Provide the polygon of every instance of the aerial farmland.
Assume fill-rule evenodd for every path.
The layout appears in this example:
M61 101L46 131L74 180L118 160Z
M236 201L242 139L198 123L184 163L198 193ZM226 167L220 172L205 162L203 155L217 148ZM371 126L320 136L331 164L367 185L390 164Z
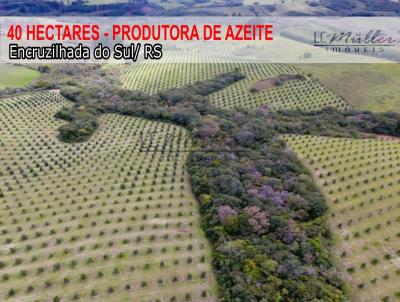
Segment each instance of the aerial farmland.
M383 25L389 19L389 28L398 33L399 1L363 0L0 0L0 22L40 20L46 16L46 28L68 16L79 25L84 15L92 30L102 16L120 31L111 41L99 34L99 42L126 50L126 58L84 62L10 61L0 64L0 302L364 302L400 302L400 77L398 37L376 30L383 37L374 36L373 51L358 54L338 53L328 49L347 46L310 43L313 34L323 31L349 30L348 36L362 29L361 23ZM237 24L232 27L266 28L279 29L273 39L256 43L244 33L220 44L195 38L159 41L167 55L148 61L143 57L130 56L141 39L133 40L135 20L170 27L168 20L179 28L179 23ZM383 52L374 53L379 41L387 43ZM9 37L2 27L0 39ZM334 19L333 24L325 25L324 19Z

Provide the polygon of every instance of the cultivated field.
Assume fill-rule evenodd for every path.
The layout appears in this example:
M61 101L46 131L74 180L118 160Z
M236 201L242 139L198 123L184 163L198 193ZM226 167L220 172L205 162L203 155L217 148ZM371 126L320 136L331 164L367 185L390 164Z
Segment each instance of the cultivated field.
M330 209L329 214L329 219L336 241L334 249L336 261L343 274L345 280L350 284L353 301L400 301L400 201L400 141L392 139L363 139L329 138L313 136L293 136L284 137L290 147L298 156L302 158L313 173L315 178L328 199Z
M124 71L122 78L122 84L124 88L131 90L139 90L153 94L159 91L176 87L181 87L187 84L191 84L197 81L207 80L218 75L235 69L236 65L234 64L219 64L182 63L164 63L160 64L144 63L130 64Z
M393 111L400 112L400 101L399 97L400 91L400 68L399 64L304 64L299 67L306 73L319 80L322 84L330 89L336 94L341 96L356 108L364 109L376 112Z
M263 80L285 74L295 75L301 72L292 65L283 64L219 63L202 64L198 63L187 64L179 63L169 63L157 64L140 63L129 65L125 70L122 77L122 84L125 89L140 90L151 93L174 87L179 87L199 81L208 79L237 68L246 75L245 79L211 95L210 100L215 106L228 109L241 108L249 108L253 109L266 104L274 109L293 109L312 110L330 106L343 110L349 107L347 103L317 82L306 77L302 80L290 81L285 82L281 85L255 92L251 92L252 85Z
M57 128L63 123L53 117L58 110L70 104L53 91L21 96L0 101L0 226L0 301L209 301L215 301L215 282L211 271L209 246L199 227L199 217L196 202L191 192L184 166L187 153L177 151L190 148L190 140L185 129L173 125L136 118L110 114L102 116L100 128L88 142L76 144L61 143L57 138Z
M313 110L329 106L344 110L349 106L346 103L327 89L318 83L307 78L303 80L290 81L284 82L281 86L277 86L260 91L254 92L250 92L250 87L258 81L278 76L278 75L289 74L294 75L300 73L293 65L275 64L250 64L240 68L246 76L246 79L238 82L221 91L217 92L210 96L211 103L218 107L230 109L239 108L247 108L254 109L263 105L267 105L275 109L290 109Z
M22 66L18 66L9 64L0 64L0 90L8 87L13 88L18 87L22 87L28 84L38 77L40 74L39 72Z

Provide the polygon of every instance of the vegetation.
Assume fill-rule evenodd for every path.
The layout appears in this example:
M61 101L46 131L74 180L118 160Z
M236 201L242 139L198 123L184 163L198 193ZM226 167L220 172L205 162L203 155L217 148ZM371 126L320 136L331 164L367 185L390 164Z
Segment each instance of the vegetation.
M400 143L398 139L389 139L385 137L380 139L371 139L331 138L315 136L302 136L292 135L284 137L292 149L305 161L328 200L330 210L329 215L330 225L338 239L335 248L336 261L345 277L352 287L352 296L355 301L396 301L400 272L395 264L396 259L400 254L398 225L400 221L400 203L398 202L399 190Z
M399 298L397 258L400 254L398 226L398 190L399 141L376 141L376 135L400 137L400 113L370 113L398 110L398 74L395 65L363 66L298 66L279 64L207 64L135 64L127 67L120 79L117 68L103 68L95 64L59 66L53 68L32 84L32 90L41 91L1 100L0 105L0 243L0 301L98 301L216 301L215 275L221 300L229 302L326 301L391 301ZM141 0L137 1L91 0L86 1L6 0L0 2L0 15L94 15L98 16L147 15L348 15L399 14L399 2L388 0L304 0L219 1ZM27 85L35 76L26 72L27 79L0 76L0 88ZM297 77L297 81L280 81L267 89L251 90L253 86L283 76ZM29 89L0 91L1 96ZM302 59L311 58L306 48ZM345 282L351 285L350 293L345 287Z
M339 302L344 299L340 282L332 270L327 248L329 235L322 218L325 208L324 199L293 155L284 154L283 144L278 142L271 144L276 132L262 113L250 118L249 113L233 113L216 109L207 103L202 96L227 86L242 78L241 73L228 73L215 79L179 89L174 89L150 96L119 92L119 102L116 96L113 102L99 100L91 105L99 112L112 112L168 120L187 127L191 132L199 151L191 153L188 164L192 187L199 200L203 219L202 226L214 248L213 261L219 282L222 299L228 301L258 301L262 299L274 300L309 299L316 298ZM321 247L316 251L310 242L317 237ZM277 168L262 162L279 162ZM80 108L79 100L74 108Z
M280 138L286 134L306 134L353 138L371 137L375 133L400 136L400 116L396 114L374 114L369 112L351 111L345 112L332 108L312 112L296 111L271 111L264 107L254 110L241 109L232 111L213 106L208 98L245 80L244 75L238 70L223 74L213 79L149 94L137 91L128 91L117 87L118 76L113 69L108 70L96 65L66 65L45 74L40 87L46 87L46 82L50 82L75 104L69 107L59 104L56 116L69 122L64 125L49 119L59 125L59 138L69 142L84 142L60 147L74 163L81 165L86 153L97 154L94 143L102 137L103 132L119 137L125 146L136 146L128 152L130 158L137 158L136 147L151 153L153 141L175 154L190 151L187 168L193 190L199 202L202 220L200 225L213 246L212 259L220 291L219 295L222 301L286 301L301 300L342 301L346 299L344 285L336 273L330 253L331 237L325 218L327 207L324 197L306 169ZM173 123L187 128L193 141L193 148L184 144L169 143L168 135L162 134L164 141L152 138L138 139L135 131L126 125L106 131L109 112ZM119 294L122 288L108 282L105 286L90 289L84 295L97 296L102 290L109 294ZM100 180L99 191L103 186L102 180L111 166L96 170L96 165L88 161L87 166L97 171L94 178ZM205 299L212 298L211 281L207 280L206 290L189 294L191 298L200 296ZM144 290L154 285L153 278L138 281L129 287ZM119 192L129 194L129 184L124 181L109 185ZM92 281L93 273L85 271L76 276L79 282ZM55 245L62 244L62 238L49 229ZM55 291L54 280L49 278L42 286ZM20 294L17 286L11 286L8 293L10 297ZM4 283L16 278L10 271L2 277ZM5 171L13 170L12 179L16 173L10 163L20 161L7 159L8 167ZM371 265L378 266L383 260L377 257L371 260ZM25 257L16 256L12 263L24 263ZM112 156L108 152L102 160L95 156L100 162L108 162ZM23 278L32 274L27 269L18 273ZM40 274L47 272L47 268L43 265L36 268ZM70 284L75 278L67 276L63 283ZM29 240L29 234L21 234L20 241ZM347 267L348 274L357 272L356 267ZM151 185L143 188L139 195L155 187ZM178 284L179 277L172 276L171 284ZM194 273L189 272L186 278L197 280ZM185 247L189 250L196 250L196 246L191 243ZM145 252L152 254L154 250L150 243ZM86 265L97 262L97 257L91 257ZM186 217L185 212L177 210L177 217ZM38 194L47 186L39 180L40 187ZM42 124L28 129L46 129ZM118 274L121 270L112 268L111 275ZM152 265L144 263L143 270L151 269ZM181 136L176 133L172 137L179 142ZM367 284L356 284L360 289L367 288ZM5 219L14 219L9 210ZM82 179L71 173L73 181ZM19 186L25 178L21 177L15 185ZM136 201L140 203L146 199L140 196ZM123 254L117 254L118 259L125 259ZM105 146L109 146L109 139L104 139ZM68 200L72 200L75 193L70 193ZM151 212L140 219L149 219ZM157 287L166 280L156 281ZM73 152L69 148L84 148ZM114 200L106 195L107 203ZM83 239L81 246L92 237ZM149 242L157 238L149 235ZM127 143L131 134L134 141ZM7 190L2 190L7 201ZM13 201L12 206L18 206L18 201ZM175 251L186 249L178 246ZM120 163L126 169L126 161ZM384 255L386 260L394 256ZM383 280L391 280L388 274ZM59 266L54 262L56 273ZM17 237L8 237L6 231L4 239ZM114 143L116 150L121 145ZM132 174L125 177L130 181ZM82 204L82 211L88 211ZM49 171L45 164L43 170ZM33 193L28 189L26 195ZM137 171L137 165L131 171ZM154 176L156 184L159 178ZM13 225L9 221L5 226Z
M70 122L59 129L60 137L63 141L70 142L79 142L86 141L89 137L93 135L98 126L98 124L96 116L96 112L92 110L86 110L85 106L83 105L76 109L70 107L66 107L56 113L56 117L66 120Z
M30 83L41 74L37 71L23 66L19 66L8 64L1 64L0 67L1 71L0 76L0 89L11 88L22 87Z
M0 240L2 247L0 254L0 301L158 301L162 299L169 301L215 301L215 280L211 270L210 247L200 229L198 206L191 191L188 176L185 170L186 152L180 151L190 148L191 142L187 132L183 128L170 124L117 115L104 115L99 118L100 127L88 142L76 144L66 144L56 140L55 131L64 123L52 116L61 108L72 105L55 91L47 91L28 94L1 100L0 105L0 167L0 186L2 190L0 197ZM78 113L74 118L82 118Z
M400 135L399 114L374 114L367 112L342 112L332 108L310 113L300 111L272 112L263 108L254 111L238 110L234 112L216 108L207 101L208 96L243 79L243 75L236 71L205 81L151 95L140 92L132 92L105 85L96 90L86 89L84 83L76 83L75 104L72 111L76 111L84 105L86 109L95 112L94 117L106 113L116 113L172 122L185 127L190 131L195 147L190 154L188 164L192 187L200 203L202 227L213 246L213 262L219 286L221 301L274 301L278 299L285 301L342 301L346 299L343 284L336 274L329 253L331 238L325 220L326 204L324 198L314 183L311 176L295 155L287 151L284 142L278 138L283 134L308 134L358 138L366 136L365 132L395 135ZM109 95L106 99L100 95Z
M395 111L399 112L400 108L400 102L398 98L400 91L400 66L397 64L306 64L299 66L303 71L319 81L336 94L339 95L355 108L359 108L376 112Z
M253 109L266 105L272 109L292 109L311 110L320 109L329 106L344 110L349 108L347 103L317 82L309 78L299 77L299 70L292 65L278 64L258 64L244 63L220 64L216 63L204 64L195 63L191 64L180 63L168 64L149 64L144 63L131 65L123 72L122 79L123 87L132 90L139 90L154 94L162 90L182 86L211 78L221 73L228 72L238 69L246 78L233 84L225 89L216 92L210 96L210 102L215 106L226 109L243 108ZM251 88L257 83L263 80L277 77L283 74L298 76L299 80L286 82L272 88L254 92Z

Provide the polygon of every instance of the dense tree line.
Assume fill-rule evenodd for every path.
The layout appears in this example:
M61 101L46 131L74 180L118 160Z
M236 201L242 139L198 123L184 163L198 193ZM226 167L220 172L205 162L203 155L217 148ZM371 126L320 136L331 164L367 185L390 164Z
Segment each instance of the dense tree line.
M213 246L213 263L218 280L221 300L226 301L345 301L346 297L344 286L333 266L329 251L331 240L325 217L326 203L308 171L292 152L288 151L280 136L289 133L324 135L346 137L366 137L366 132L400 136L399 114L375 114L355 111L343 113L329 108L316 112L285 111L272 112L266 106L254 111L241 110L229 111L215 108L208 103L207 95L244 78L237 70L211 80L161 92L156 95L121 90L110 84L91 86L101 81L93 76L92 83L71 79L59 81L62 93L75 102L73 108L61 110L57 115L71 123L60 128L60 138L69 141L82 141L95 131L98 115L109 112L172 122L185 127L191 132L197 150L190 154L188 164L193 189L199 201L202 218L202 227ZM86 128L88 118L90 126Z

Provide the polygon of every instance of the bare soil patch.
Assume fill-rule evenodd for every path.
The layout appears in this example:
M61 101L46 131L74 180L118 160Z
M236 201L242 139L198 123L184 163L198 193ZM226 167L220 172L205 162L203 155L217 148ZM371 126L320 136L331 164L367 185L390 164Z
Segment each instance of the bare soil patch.
M250 87L250 91L252 92L256 92L268 89L270 88L284 85L286 81L301 80L305 80L304 76L298 74L294 75L283 74L276 77L260 80L256 82Z

